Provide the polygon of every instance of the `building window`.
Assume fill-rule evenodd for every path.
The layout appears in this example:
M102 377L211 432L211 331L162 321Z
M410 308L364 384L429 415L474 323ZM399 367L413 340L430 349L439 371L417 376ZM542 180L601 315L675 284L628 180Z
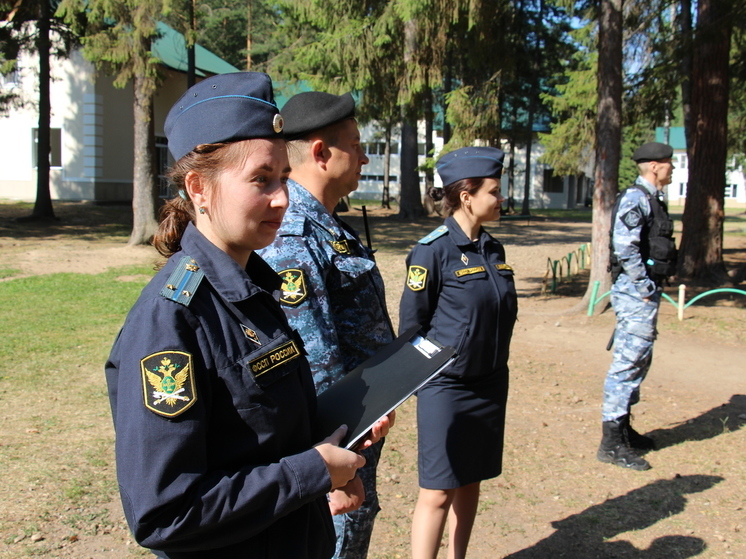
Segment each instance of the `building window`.
M367 142L362 144L363 149L367 155L374 155L385 156L385 142ZM398 143L390 143L390 155L394 155L398 154Z
M553 170L551 169L544 169L544 182L543 184L544 192L549 193L564 193L564 182L562 177L554 175Z
M55 168L62 168L61 147L61 128L50 128L50 152L49 157L50 167ZM33 167L38 167L38 128L34 128L32 131L32 163Z
M0 84L2 87L2 89L11 89L16 87L19 83L19 75L17 70L14 70L6 74L0 74Z
M155 135L156 161L156 168L158 181L159 195L160 198L170 198L171 194L169 186L169 182L166 175L170 166L171 161L168 149L167 137Z
M685 198L687 193L687 183L679 183L679 197L681 198Z
M682 169L686 169L688 161L687 160L687 154L680 154L679 157L679 163L677 166Z
M725 198L737 198L737 189L738 185L736 184L732 184L730 185L726 185L725 188L724 194Z
M360 181L373 181L384 182L386 178L382 175L362 175ZM389 182L393 183L397 183L397 175L389 175Z

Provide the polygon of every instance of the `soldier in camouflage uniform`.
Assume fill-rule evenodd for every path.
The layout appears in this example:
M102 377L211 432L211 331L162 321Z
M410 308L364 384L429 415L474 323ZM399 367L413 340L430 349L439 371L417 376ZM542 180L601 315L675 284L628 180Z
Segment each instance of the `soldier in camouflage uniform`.
M283 281L281 303L292 326L297 329L304 341L318 394L322 392L394 338L394 332L386 308L384 285L371 250L364 246L356 232L333 212L338 200L356 189L362 167L368 160L361 147L359 133L354 116L354 100L350 94L339 96L317 92L305 92L292 97L282 109L292 171L288 183L290 206L274 244L259 253L278 272ZM366 558L375 517L379 510L376 488L376 469L382 446L381 442L362 452L367 464L358 470L361 486L330 492L330 504L337 534L336 558ZM364 487L364 500L359 508L353 511L361 499Z
M597 456L600 461L637 470L647 470L651 465L634 451L654 449L654 441L636 432L630 425L630 407L639 401L639 388L650 368L663 280L674 273L676 252L672 236L673 226L662 198L662 189L671 182L673 149L668 145L654 142L643 145L634 152L633 158L638 164L640 174L635 183L620 196L613 212L611 237L612 259L611 265L612 279L616 276L611 293L611 302L616 315L613 361L606 377L602 413L603 437Z

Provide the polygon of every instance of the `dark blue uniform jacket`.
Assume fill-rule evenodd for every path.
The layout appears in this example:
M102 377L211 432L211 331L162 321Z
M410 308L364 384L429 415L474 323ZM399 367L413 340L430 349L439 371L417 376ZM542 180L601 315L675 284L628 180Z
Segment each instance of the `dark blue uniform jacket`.
M105 368L116 434L117 471L124 512L136 540L166 558L318 558L331 556L334 549L334 532L326 497L332 482L320 454L310 447L322 438L312 431L316 400L313 383L300 339L291 331L273 294L279 286L279 277L257 254L252 254L245 271L189 224L182 241L182 252L177 253L146 287L125 321ZM159 294L188 254L204 277L186 305Z
M517 301L512 268L505 263L504 247L482 228L477 242L472 242L463 232L453 217L447 217L443 226L418 242L407 257L408 277L401 299L399 329L402 333L415 324L420 324L426 333L443 344L456 348L458 356L455 362L443 373L447 376L468 379L494 374L506 374L510 341L517 313Z

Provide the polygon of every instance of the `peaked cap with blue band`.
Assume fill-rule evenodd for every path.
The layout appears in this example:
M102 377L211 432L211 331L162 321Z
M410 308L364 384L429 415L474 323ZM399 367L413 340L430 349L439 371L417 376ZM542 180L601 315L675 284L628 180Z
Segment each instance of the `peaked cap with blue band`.
M463 179L472 178L493 177L500 178L502 171L505 154L501 149L490 147L467 147L450 152L442 156L436 163L436 168L444 186L447 186Z
M259 138L282 138L283 123L274 99L271 79L267 74L255 72L237 72L210 77L189 88L174 105L167 116L164 129L168 140L168 148L176 161L199 145Z

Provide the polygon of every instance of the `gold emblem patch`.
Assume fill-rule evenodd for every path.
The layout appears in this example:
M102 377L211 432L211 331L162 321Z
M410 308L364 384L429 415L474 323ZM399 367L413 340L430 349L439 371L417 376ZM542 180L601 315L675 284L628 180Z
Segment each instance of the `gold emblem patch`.
M149 355L141 360L142 381L145 406L156 414L166 417L176 417L191 407L197 399L196 387L192 370L192 358L191 354L179 351L164 351Z
M242 324L241 323L241 328L246 338L253 342L257 345L262 346L261 342L258 337L257 332L252 329Z
M407 287L414 291L419 291L425 289L428 271L426 268L419 266L410 266L408 272L407 283Z
M279 347L268 352L255 359L251 360L247 365L256 378L282 364L299 357L300 353L297 346L294 341L289 341Z
M330 244L335 251L340 254L351 254L348 244L346 240L340 241L329 241Z
M279 272L282 282L282 294L280 297L280 302L293 306L297 305L306 299L307 293L305 278L302 270L298 269L287 269Z
M466 268L455 271L456 277L461 277L467 275L473 274L486 271L484 266L478 266L476 267Z

